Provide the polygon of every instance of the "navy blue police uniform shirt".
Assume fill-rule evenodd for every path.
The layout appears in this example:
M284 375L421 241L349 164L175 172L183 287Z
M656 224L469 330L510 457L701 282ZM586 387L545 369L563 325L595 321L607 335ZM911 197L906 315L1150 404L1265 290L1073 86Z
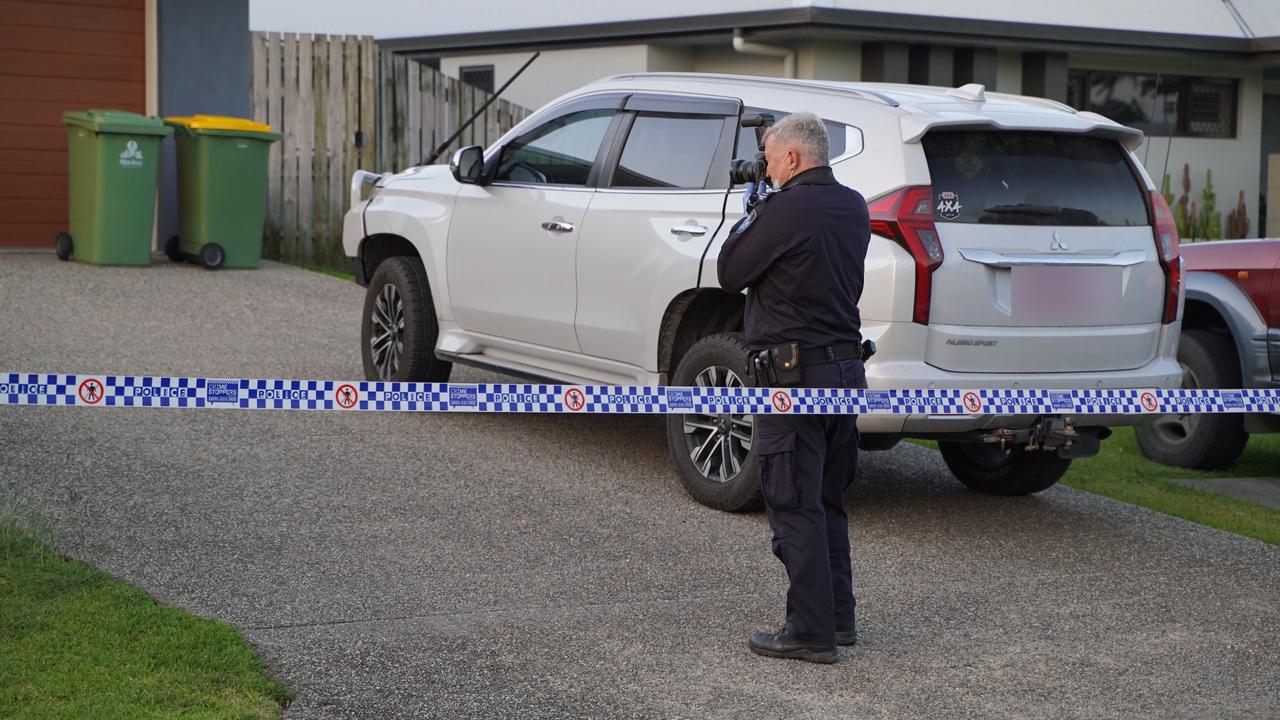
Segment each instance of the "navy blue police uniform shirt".
M861 342L858 303L863 289L865 260L870 234L866 203L860 193L837 182L830 166L820 166L801 172L760 203L733 227L718 256L718 275L721 288L734 293L749 287L745 312L745 337L747 344L759 347L795 341L805 348L848 342Z

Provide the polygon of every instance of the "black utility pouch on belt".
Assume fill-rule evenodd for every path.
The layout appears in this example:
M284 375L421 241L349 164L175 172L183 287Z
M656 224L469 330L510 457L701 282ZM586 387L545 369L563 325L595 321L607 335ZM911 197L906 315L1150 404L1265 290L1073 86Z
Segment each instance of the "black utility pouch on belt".
M801 384L801 354L799 344L794 342L769 347L749 353L747 360L747 373L754 378L756 387L795 387Z
M876 348L874 341L866 340L859 345L851 343L839 343L819 348L802 349L794 342L772 346L748 353L746 368L747 376L752 378L756 387L798 387L802 384L801 370L802 366L860 358L864 362L875 354Z

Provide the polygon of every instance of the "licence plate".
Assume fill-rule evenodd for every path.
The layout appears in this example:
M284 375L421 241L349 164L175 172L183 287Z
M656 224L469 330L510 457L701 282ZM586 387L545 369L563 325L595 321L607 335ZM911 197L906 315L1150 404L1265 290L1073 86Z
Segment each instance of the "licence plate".
M1105 318L1119 309L1123 297L1122 268L1098 267L1032 266L1012 268L1012 319L1018 323L1070 325L1105 324Z

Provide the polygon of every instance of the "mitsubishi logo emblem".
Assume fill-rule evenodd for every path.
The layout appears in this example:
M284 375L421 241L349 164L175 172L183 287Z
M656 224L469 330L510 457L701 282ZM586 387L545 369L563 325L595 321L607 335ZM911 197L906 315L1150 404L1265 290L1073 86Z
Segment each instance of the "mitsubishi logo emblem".
M1052 235L1052 239L1050 245L1050 251L1065 251L1069 250L1068 246L1062 241L1058 231L1055 230Z

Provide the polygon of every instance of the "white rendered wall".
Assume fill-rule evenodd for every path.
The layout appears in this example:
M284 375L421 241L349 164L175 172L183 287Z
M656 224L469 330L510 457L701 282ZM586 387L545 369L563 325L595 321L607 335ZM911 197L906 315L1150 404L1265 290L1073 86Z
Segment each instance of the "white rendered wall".
M733 48L730 42L726 41L723 45L701 46L697 48L694 55L695 63L694 72L751 75L780 78L784 76L784 59L780 57L761 56L738 53Z
M837 81L857 81L861 79L861 43L854 41L817 40L797 47L797 78Z
M532 110L536 110L554 98L603 77L630 72L647 71L649 59L646 45L624 45L620 46L558 50L547 50L502 94L505 99ZM458 55L440 59L440 68L443 73L456 78L461 66L494 65L495 89L502 86L531 56L530 52L474 55Z
M1022 51L999 48L997 56L997 79L995 91L1003 93L1022 94Z

